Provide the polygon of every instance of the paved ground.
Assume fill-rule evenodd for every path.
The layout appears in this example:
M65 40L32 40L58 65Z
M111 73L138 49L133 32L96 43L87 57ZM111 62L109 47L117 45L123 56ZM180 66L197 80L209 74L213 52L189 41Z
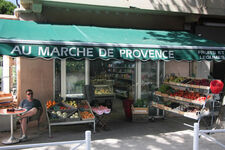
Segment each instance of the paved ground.
M109 121L109 127L112 128L108 131L98 130L96 134L92 134L92 150L157 150L191 150L193 142L193 133L192 129L188 127L183 125L183 123L187 123L193 125L194 121L177 116L168 116L167 119L163 120L160 119L153 122L129 122L124 120L124 116L121 109L114 109L111 119ZM39 143L59 141L84 140L84 131L90 129L88 125L59 126L53 127L53 138L48 138L48 130L43 123L39 133L36 127L29 130L29 141L21 143L20 144ZM210 141L202 137L200 139L200 150L224 150L224 149ZM34 148L31 150L63 150L69 149L72 145L63 145L59 146L55 146L39 148ZM225 133L220 133L211 135L220 141L220 142L225 143ZM0 132L0 141L5 138L9 136L9 132ZM18 138L19 134L19 130L17 130L15 134ZM78 149L83 150L85 146L83 146ZM0 146L4 146L1 143Z

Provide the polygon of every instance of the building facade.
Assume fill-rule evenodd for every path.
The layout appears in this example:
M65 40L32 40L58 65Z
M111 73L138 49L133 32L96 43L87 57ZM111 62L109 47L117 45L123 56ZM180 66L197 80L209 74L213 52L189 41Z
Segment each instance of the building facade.
M125 28L144 29L178 31L187 31L202 37L222 43L225 43L224 39L225 29L225 0L185 0L181 1L177 0L170 1L160 0L116 0L112 1L96 0L89 0L85 1L77 0L21 0L20 5L15 11L15 15L21 20L31 20L39 23L56 24L95 26L117 28ZM18 70L17 75L19 79L17 88L18 92L18 99L20 100L25 97L24 93L27 88L31 88L35 91L37 98L41 99L43 103L49 99L55 98L56 84L61 84L61 86L65 88L65 82L56 83L56 77L55 73L56 65L55 60L32 59L22 58L17 58L17 62ZM191 62L183 61L178 63L176 61L165 62L165 74L176 73L177 75L186 76L194 75L198 77L206 78L210 75L216 75L221 78L224 74L217 75L213 68L219 68L217 63L205 61L201 62ZM88 65L87 61L84 65ZM61 69L65 71L65 67Z

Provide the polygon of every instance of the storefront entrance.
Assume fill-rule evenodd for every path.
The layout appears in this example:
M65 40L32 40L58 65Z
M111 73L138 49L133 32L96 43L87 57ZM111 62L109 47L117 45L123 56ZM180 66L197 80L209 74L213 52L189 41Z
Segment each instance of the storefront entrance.
M213 67L213 76L215 79L219 79L223 81L224 83L225 79L225 68L224 70L225 66L225 61L221 61L223 62L214 62Z

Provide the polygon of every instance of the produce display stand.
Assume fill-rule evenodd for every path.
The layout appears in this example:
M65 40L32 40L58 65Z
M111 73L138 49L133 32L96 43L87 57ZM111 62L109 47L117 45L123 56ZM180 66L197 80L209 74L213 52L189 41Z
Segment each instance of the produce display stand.
M105 114L99 115L96 113L94 113L96 117L96 124L99 128L107 130L108 128L107 121L107 117L111 116L110 115L110 112L109 114Z
M73 108L72 106L69 106L70 107L72 108L70 111L70 115L67 116L71 116L74 112L78 112L79 114L79 118L72 118L74 119L68 118L61 118L53 120L51 118L51 114L53 110L50 110L45 107L46 109L46 114L48 122L49 128L49 137L52 137L51 127L54 126L64 125L81 124L85 124L92 123L93 125L93 131L95 134L95 116L94 118L86 119L82 118L80 114L81 111L89 111L94 117L94 115L91 108L89 104L86 100L81 100L88 104L88 108L84 109L85 108L79 108L79 106L78 104L78 108L74 109ZM63 104L66 106L67 106L69 105ZM64 110L60 110L63 112L64 112ZM77 103L79 103L78 101Z
M164 93L162 93L159 91L155 91L154 95L155 95L154 101L152 103L152 107L154 107L163 110L181 115L188 118L196 120L199 122L204 117L208 116L210 117L211 115L210 126L212 127L214 117L217 116L218 116L218 111L215 111L215 103L219 101L215 100L214 95L212 94L210 94L210 87L208 86L197 85L172 82L164 82L164 84L170 85L170 86L178 88L185 89L188 91L193 91L197 90L200 92L198 93L204 94L206 95L205 100L200 101L195 99L195 100L190 99L178 96L172 96L168 94ZM174 102L180 104L180 108L181 108L181 106L187 106L195 107L199 109L198 111L190 112L184 111L180 109L172 109L172 108L167 106L163 104L165 101L170 102ZM160 99L161 97L162 101Z
M162 109L160 109L156 107L155 106L153 111L150 106L149 111L149 118L148 116L149 120L154 121L156 119L164 119L165 117L165 111Z

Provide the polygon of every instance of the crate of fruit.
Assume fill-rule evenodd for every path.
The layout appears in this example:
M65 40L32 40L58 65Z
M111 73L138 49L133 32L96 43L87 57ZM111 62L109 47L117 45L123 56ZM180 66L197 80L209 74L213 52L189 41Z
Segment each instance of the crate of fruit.
M92 111L84 110L86 111L80 111L80 116L82 120L94 120L95 118L94 113L93 115Z
M64 101L62 102L64 106L65 105L67 107L71 107L73 109L77 109L78 107L78 102L75 100L72 100L68 101Z

